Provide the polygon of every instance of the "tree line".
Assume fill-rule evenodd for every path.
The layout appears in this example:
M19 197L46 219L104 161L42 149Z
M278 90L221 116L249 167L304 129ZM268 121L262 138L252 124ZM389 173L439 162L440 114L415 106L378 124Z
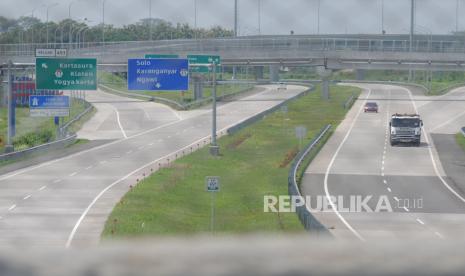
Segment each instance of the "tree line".
M193 29L189 24L181 23L174 24L162 19L143 19L134 24L125 25L121 27L117 27L113 25L101 24L93 26L88 25L85 18L82 23L71 19L66 19L59 22L44 22L36 18L30 17L22 17L18 19L10 19L0 16L0 44L46 43L86 43L93 42L134 41L160 40L181 39L206 38L214 38L233 37L234 31L217 26L208 29L202 28Z

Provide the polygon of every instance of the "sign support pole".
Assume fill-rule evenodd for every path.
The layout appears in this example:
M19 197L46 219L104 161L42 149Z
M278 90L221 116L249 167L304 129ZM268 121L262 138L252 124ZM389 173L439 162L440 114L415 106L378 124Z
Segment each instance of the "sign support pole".
M215 209L215 192L211 192L211 223L210 227L211 231L211 234L214 234L214 225Z
M13 135L14 131L14 125L13 120L15 120L14 115L14 110L11 110L14 108L13 101L14 100L13 93L12 84L13 86L12 79L13 81L12 70L12 66L13 64L11 60L8 62L7 83L7 90L8 112L8 122L7 137L6 152L10 152L14 151L12 140Z
M217 103L216 90L217 86L216 75L216 62L213 62L212 71L213 69L213 83L212 96L213 100L212 105L212 138L211 142L210 151L211 155L216 156L220 155L219 154L219 147L217 144L217 133L216 135L217 129Z

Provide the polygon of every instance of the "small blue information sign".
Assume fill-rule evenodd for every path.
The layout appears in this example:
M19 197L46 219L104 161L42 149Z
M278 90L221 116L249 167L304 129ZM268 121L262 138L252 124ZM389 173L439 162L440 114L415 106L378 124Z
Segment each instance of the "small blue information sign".
M189 64L187 59L128 59L128 90L137 91L142 91L146 90L153 91L185 91L189 89Z
M65 117L69 116L70 102L68 96L54 96L34 95L30 95L29 99L30 115L33 117Z

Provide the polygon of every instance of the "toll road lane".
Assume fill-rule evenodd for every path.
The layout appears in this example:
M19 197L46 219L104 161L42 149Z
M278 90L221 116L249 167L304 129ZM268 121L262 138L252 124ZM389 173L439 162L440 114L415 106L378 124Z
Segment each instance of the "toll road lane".
M365 89L362 99L379 99L380 114L365 114L360 112L365 100L358 101L345 120L337 129L335 133L309 167L303 179L302 188L304 195L342 196L348 203L351 196L371 197L375 199L368 204L374 210L380 198L387 197L394 213L347 212L343 213L333 211L316 213L316 217L324 224L331 228L331 232L338 237L358 238L364 240L371 240L381 238L414 238L418 234L435 238L453 237L465 229L465 202L447 187L440 161L436 157L430 137L423 135L421 147L389 146L389 137L388 123L391 113L416 113L416 107L409 92L402 88L380 85L360 85ZM430 119L426 115L425 125L429 124Z
M19 171L0 176L0 245L15 245L19 241L26 246L64 246L68 243L73 246L95 245L99 242L101 232L107 217L117 202L141 176L143 168L150 164L145 173L175 159L175 153L182 155L181 148L190 153L190 147L194 148L208 144L211 127L211 114L208 109L182 120L175 119L152 129L145 130L126 139L122 139L63 158ZM263 86L259 93L218 107L218 129L223 132L227 128L302 92L307 88L291 85L285 93L277 91L276 86ZM33 196L24 202L23 198L28 195ZM13 210L7 209L16 204Z

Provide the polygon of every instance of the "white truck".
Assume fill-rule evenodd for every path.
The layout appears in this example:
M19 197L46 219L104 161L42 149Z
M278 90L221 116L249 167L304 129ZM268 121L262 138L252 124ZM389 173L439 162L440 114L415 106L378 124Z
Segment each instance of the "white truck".
M391 120L389 124L390 128L390 143L392 147L399 143L412 143L416 146L420 146L421 140L421 135L423 123L419 114L395 114L391 116Z

